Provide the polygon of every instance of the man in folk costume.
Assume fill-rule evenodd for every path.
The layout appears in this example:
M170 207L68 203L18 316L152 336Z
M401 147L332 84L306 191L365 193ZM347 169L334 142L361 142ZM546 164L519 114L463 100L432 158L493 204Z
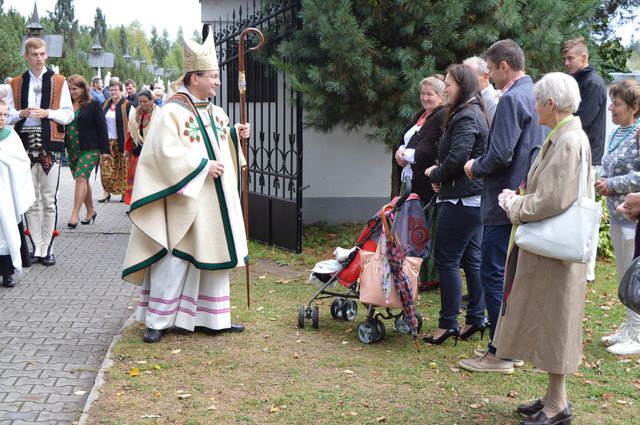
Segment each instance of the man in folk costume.
M15 285L13 275L15 271L21 272L22 266L31 266L21 216L35 202L35 195L31 178L30 161L25 151L20 138L10 127L5 126L8 115L8 108L5 100L0 100L0 273L5 287L11 287Z
M64 77L46 68L47 53L44 41L38 38L30 38L25 43L24 59L29 63L29 70L11 80L11 89L6 99L9 109L8 124L12 124L20 137L31 161L31 171L36 200L26 214L27 231L33 247L32 255L35 261L40 261L46 266L54 265L56 261L53 251L53 241L57 233L56 228L58 216L57 205L57 196L60 172L60 162L61 154L64 150L65 126L73 120L74 112L68 87Z
M220 73L213 40L210 35L202 45L190 40L184 40L184 75L171 86L175 92L159 110L148 132L138 161L130 213L133 225L123 271L123 279L143 286L135 318L147 325L143 341L152 343L160 340L165 330L173 326L192 331L217 332L241 332L245 327L230 323L229 273L231 269L245 265L248 253L239 194L239 167L246 165L239 146L239 137L249 138L250 126L237 124L230 130L228 117L222 109L210 103L220 85Z

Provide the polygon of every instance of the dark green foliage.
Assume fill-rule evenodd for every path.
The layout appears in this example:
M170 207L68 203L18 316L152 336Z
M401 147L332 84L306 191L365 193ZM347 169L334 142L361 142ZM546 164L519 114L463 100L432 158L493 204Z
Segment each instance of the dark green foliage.
M284 42L270 62L291 76L292 85L302 93L305 110L305 124L323 130L329 130L337 126L353 129L359 127L372 128L372 136L390 146L399 144L401 129L419 108L418 85L421 79L437 72L443 73L448 65L460 62L471 55L481 55L493 42L509 37L517 41L525 50L527 72L535 78L546 72L563 69L560 47L563 40L583 34L589 37L591 29L589 23L598 7L613 0L541 0L532 2L510 0L302 0L301 27L290 41ZM608 71L624 68L626 57L619 59L623 53L613 41L597 51L594 60L599 67ZM619 6L611 5L613 12Z
M24 66L25 62L20 54L20 44L26 21L22 16L12 9L5 13L2 8L2 3L0 0L0 51L2 53L0 61L0 81L6 77L16 75L22 71Z

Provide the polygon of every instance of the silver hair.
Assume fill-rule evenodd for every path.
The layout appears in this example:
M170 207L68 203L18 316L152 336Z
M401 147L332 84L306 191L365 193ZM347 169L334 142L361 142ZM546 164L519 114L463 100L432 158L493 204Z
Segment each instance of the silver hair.
M577 83L575 79L569 75L561 72L553 72L547 74L539 81L534 85L534 94L537 102L542 104L546 103L549 99L553 99L556 111L575 113L578 108L581 101L580 91Z
M429 85L439 96L443 96L444 95L445 85L444 81L443 81L438 78L434 76L429 76L431 77L424 78L420 83L420 88L421 88L426 85Z
M473 56L468 58L463 61L463 65L470 66L473 70L474 68L479 76L483 76L484 75L489 74L489 69L487 63L483 58L477 56Z

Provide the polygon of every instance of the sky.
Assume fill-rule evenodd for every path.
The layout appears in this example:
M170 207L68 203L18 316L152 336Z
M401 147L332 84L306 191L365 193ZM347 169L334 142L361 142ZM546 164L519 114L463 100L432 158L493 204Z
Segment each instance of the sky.
M171 39L175 38L178 29L181 25L185 35L190 36L194 30L201 30L201 19L200 0L99 0L75 0L73 4L75 9L75 15L80 25L93 26L96 8L100 7L108 26L113 27L123 25L127 26L135 20L139 21L146 33L150 35L152 26L155 25L161 35L163 29L167 30ZM4 0L4 11L14 7L21 15L31 17L34 5L34 0ZM41 18L48 15L48 11L53 11L57 0L37 0L38 13Z

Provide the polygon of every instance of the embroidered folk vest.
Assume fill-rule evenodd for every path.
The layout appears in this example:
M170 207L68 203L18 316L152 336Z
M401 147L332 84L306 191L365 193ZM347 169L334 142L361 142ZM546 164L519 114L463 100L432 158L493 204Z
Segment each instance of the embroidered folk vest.
M43 76L42 90L39 108L55 110L59 109L62 91L65 80L64 76L56 74L51 70L47 69ZM64 151L65 126L47 118L41 119L42 137L44 148L49 151ZM28 102L30 78L28 71L23 74L16 77L10 82L14 101L15 109L19 111L28 107ZM24 125L24 119L20 119L14 127L18 134Z

